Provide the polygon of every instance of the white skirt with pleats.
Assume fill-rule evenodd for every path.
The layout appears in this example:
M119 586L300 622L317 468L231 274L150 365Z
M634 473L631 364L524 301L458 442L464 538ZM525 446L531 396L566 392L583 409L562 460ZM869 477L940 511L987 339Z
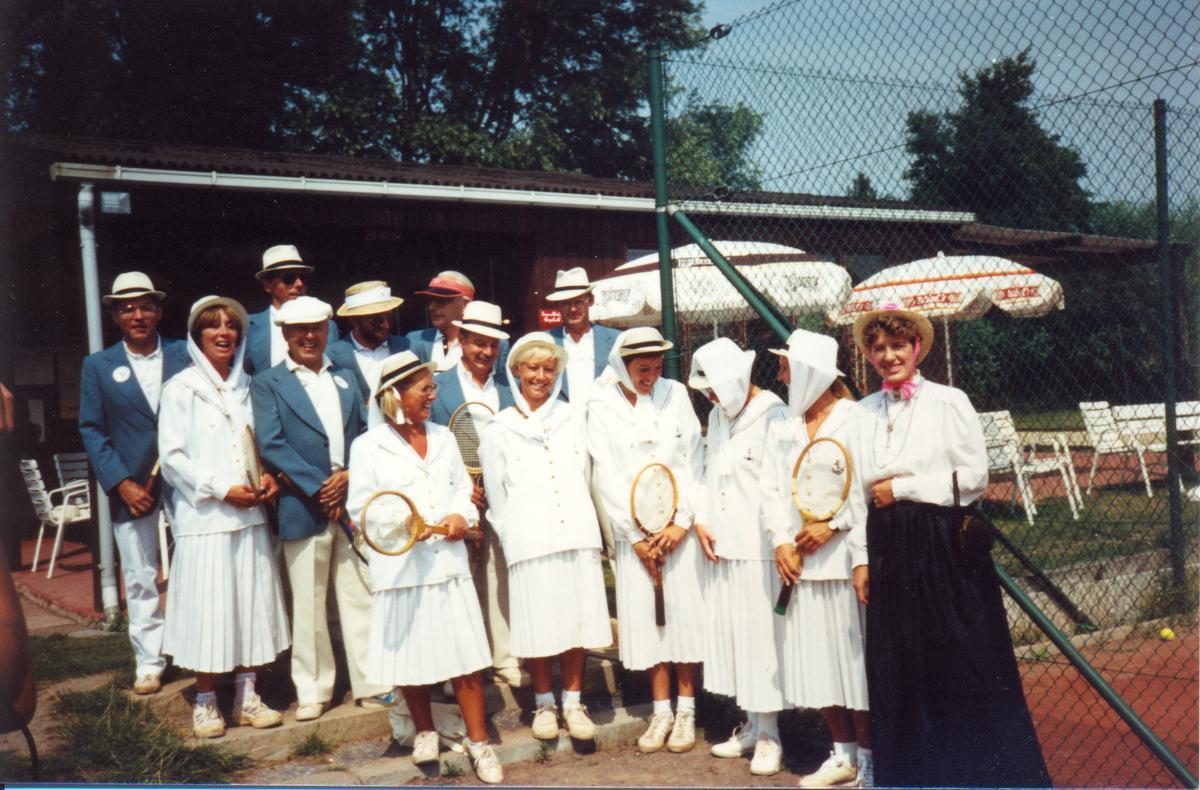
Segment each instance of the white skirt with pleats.
M522 658L555 656L571 648L602 649L611 645L612 635L599 549L575 549L529 559L509 566L509 620L512 655Z
M722 558L718 563L706 563L706 597L708 614L707 645L704 663L704 686L707 691L735 698L738 705L747 712L766 713L780 711L784 705L776 635L777 621L781 628L783 618L773 614L774 603L772 577L778 577L773 562L758 560L735 560Z
M439 683L451 678L465 675L492 666L492 657L474 584L469 577L456 577L439 583L373 592L370 633L365 674L368 682L382 685L415 686Z
M865 615L850 580L805 581L801 580L793 594L788 611L776 630L779 646L784 698L789 706L807 708L838 706L856 710L869 710L865 665ZM781 585L776 573L772 601Z
M651 578L629 543L618 541L615 546L615 568L619 651L620 659L628 670L644 670L662 662L690 663L703 661L705 648L707 616L700 578L704 559L697 539L690 533L667 559L662 571L666 626L658 627L655 623L654 593Z
M173 657L174 665L202 673L223 673L238 667L254 667L267 664L290 645L290 631L279 572L275 540L266 527L259 525L228 532L177 536L167 597L163 652Z

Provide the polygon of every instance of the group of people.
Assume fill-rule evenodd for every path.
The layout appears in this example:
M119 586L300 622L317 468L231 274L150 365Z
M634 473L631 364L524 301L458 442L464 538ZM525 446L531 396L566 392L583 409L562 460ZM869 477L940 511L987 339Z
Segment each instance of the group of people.
M602 566L606 550L615 573L619 657L627 669L649 671L653 710L639 750L683 752L694 748L697 688L732 697L747 717L728 739L710 747L715 757L752 755L750 772L769 776L783 767L777 713L796 707L821 709L832 737L833 752L800 786L945 785L1044 786L1049 781L1021 688L995 573L986 554L963 539L962 513L987 487L987 460L981 428L964 393L923 379L916 368L935 338L926 318L888 304L857 319L853 339L883 381L883 390L856 403L840 376L835 339L799 329L775 353L787 401L751 382L755 354L722 337L695 350L686 385L661 375L671 344L653 327L617 331L589 322L592 286L582 268L559 273L548 299L562 310L563 326L510 341L499 306L477 300L467 277L442 271L423 292L433 328L393 335L390 315L402 301L381 281L352 285L338 311L352 330L339 340L331 306L306 294L311 268L289 244L267 249L259 277L273 304L254 316L229 297L208 296L191 306L184 343L157 337L163 294L140 272L121 274L106 298L123 340L84 361L80 427L99 480L109 492L128 599L139 694L158 691L165 655L197 674L194 733L215 738L226 729L214 695L217 674L236 672L233 720L263 728L282 721L255 693L255 670L291 645L298 720L319 718L332 702L335 662L325 614L329 586L334 588L353 696L362 705L391 705L398 688L415 725L414 762L439 759L429 688L448 681L463 713L466 750L482 782L500 782L503 773L484 726L483 679L533 687L532 735L590 740L596 731L581 698L585 653L613 643ZM798 458L819 438L835 439L847 452L845 504L826 520L805 519L792 502ZM665 464L677 482L674 513L662 531L647 533L631 508L631 488L648 464ZM358 549L355 533L409 517L409 507L375 497L381 491L401 491L431 530L398 557ZM154 580L158 469L177 544L164 624ZM448 422L464 403L478 429L482 480L470 476ZM687 387L714 403L703 432ZM794 597L781 616L772 609L784 586ZM562 696L555 700L551 667L558 660ZM665 625L655 623L657 590L663 594ZM474 527L483 533L471 552L464 541Z

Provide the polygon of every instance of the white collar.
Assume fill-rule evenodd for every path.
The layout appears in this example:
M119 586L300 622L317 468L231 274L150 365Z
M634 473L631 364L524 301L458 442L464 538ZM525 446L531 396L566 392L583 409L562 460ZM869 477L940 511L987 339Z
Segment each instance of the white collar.
M458 372L460 383L465 386L469 384L476 389L486 392L491 388L495 386L494 377L494 372L489 372L487 379L483 385L478 384L471 373L467 371L461 358L455 365Z
M291 358L290 353L285 355L284 360L289 371L293 372L297 372L302 369L311 372L311 369L297 362ZM331 362L327 356L323 355L322 360L322 364L319 370L313 374L318 376L331 368Z
M377 347L373 349L362 344L358 341L353 329L349 334L351 342L356 352L367 353L377 353L382 349L387 351L388 345L386 342L382 343Z
M162 358L162 348L161 337L156 335L156 346L154 351L149 354L144 355L138 354L130 349L126 341L122 340L125 352L128 357L138 357L144 360L152 360Z

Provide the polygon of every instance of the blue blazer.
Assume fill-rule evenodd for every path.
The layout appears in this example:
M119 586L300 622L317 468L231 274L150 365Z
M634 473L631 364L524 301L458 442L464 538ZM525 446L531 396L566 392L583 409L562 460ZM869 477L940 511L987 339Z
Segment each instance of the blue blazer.
M430 421L443 425L448 425L451 416L466 400L459 380L457 367L435 374L434 380L438 387L437 398L431 409ZM496 375L492 378L498 391L500 411L516 404L506 378Z
M617 338L621 332L615 329L592 323L591 330L594 346L594 376L599 377L607 366L609 356ZM549 330L549 334L553 337L556 344L564 346L565 328L561 325ZM564 397L568 397L568 380L564 370L561 393Z
M133 520L132 516L122 498L112 492L126 478L144 485L157 460L157 414L147 401L128 361L123 341L86 357L81 370L79 431L92 468L103 489L108 492L111 517L114 522ZM163 383L191 364L185 341L160 339L163 356ZM112 374L123 367L130 375L119 383Z
M246 351L244 357L244 369L251 375L269 369L271 364L270 317L268 308L249 315L249 327L246 334ZM332 344L338 340L340 336L335 322L330 319L327 346Z
M434 345L436 341L438 331L435 327L426 329L410 331L405 337L409 343L409 347L418 357L424 363L432 361ZM509 353L509 340L501 340L498 357L492 371L501 376Z
M329 441L312 401L294 373L282 363L253 377L251 389L257 443L265 467L272 473L283 473L308 496L300 495L292 486L281 483L278 510L280 539L293 540L314 536L327 528L328 520L313 497L332 473L329 455ZM343 418L344 444L343 465L347 464L351 442L366 430L366 415L354 383L355 375L351 370L335 366L329 372L334 376ZM346 386L338 384L339 378Z
M356 385L360 393L361 398L365 403L369 401L371 395L368 383L358 364L353 343L349 333L344 337L327 345L326 354L334 366L343 368L353 371L356 375ZM394 354L405 350L410 347L409 341L405 336L391 335L388 339L389 353Z

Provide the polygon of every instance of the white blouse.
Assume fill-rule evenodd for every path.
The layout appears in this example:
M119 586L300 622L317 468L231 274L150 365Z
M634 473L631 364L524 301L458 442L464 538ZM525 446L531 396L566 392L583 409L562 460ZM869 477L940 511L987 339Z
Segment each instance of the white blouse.
M159 412L158 447L163 477L170 487L170 516L173 530L180 536L230 532L267 522L262 507L239 508L223 500L231 487L248 484L243 444L244 426L254 426L249 387L219 390L197 366L182 370L163 385Z
M694 520L694 507L703 470L703 444L699 424L684 384L668 379L658 379L653 399L640 399L642 408L653 408L653 415L636 414L617 382L604 387L589 403L587 423L588 445L593 464L594 485L616 540L633 544L645 538L634 524L630 510L630 492L635 476L648 463L659 462L669 466L676 478L679 500L675 522L679 526L689 529Z
M511 566L521 561L573 549L601 548L601 535L590 492L590 463L587 448L586 424L582 414L565 402L553 400L543 405L529 420L515 407L507 408L489 422L481 433L480 456L488 502L488 520L501 539L507 563Z
M965 393L960 390L924 380L911 401L895 400L890 393L881 391L864 398L860 405L867 413L862 464L867 485L891 476L894 498L943 506L953 505L952 474L957 470L961 504L966 505L982 496L988 484L988 462L984 436L977 414Z
M364 503L380 490L398 490L412 499L420 515L428 524L437 524L450 514L462 515L470 524L477 521L478 513L471 501L472 484L452 434L443 426L426 421L427 453L424 459L386 423L377 425L355 439L351 446L347 511L354 524L362 529L361 517ZM471 575L466 548L462 540L449 541L439 535L433 535L398 557L383 555L366 548L372 591L431 585ZM369 512L372 521L400 502L394 496L375 501Z
M853 567L867 564L866 518L867 514L867 491L860 461L863 454L862 428L867 422L861 405L840 398L818 429L814 438L834 438L846 448L851 457L851 484L848 499L829 522L835 533L828 542L812 553L803 555L801 578L809 581L820 580L850 579ZM791 544L802 526L802 519L793 501L791 493L793 468L800 454L810 442L804 418L800 416L774 423L770 429L766 441L762 486L764 530L776 547Z
M760 510L763 504L761 481L766 472L764 461L768 429L787 418L787 408L778 396L769 391L762 391L751 400L732 423L720 406L711 409L707 435L703 489L698 501L697 522L704 525L715 539L714 550L719 557L740 560L773 560L774 546L760 526Z

